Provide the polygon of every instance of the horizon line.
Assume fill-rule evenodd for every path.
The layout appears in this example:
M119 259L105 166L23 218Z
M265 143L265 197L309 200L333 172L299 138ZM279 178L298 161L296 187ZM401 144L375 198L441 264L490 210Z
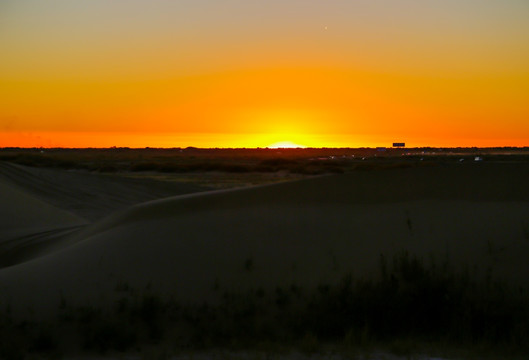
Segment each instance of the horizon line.
M115 150L119 149L140 150L192 150L190 149L197 150L307 150L330 149L352 150L369 149L377 150L378 149L392 150L429 149L513 149L529 149L529 145L525 146L511 146L507 145L503 146L488 146L484 147L476 146L414 146L394 147L390 146L360 147L274 147L197 147L192 145L184 147L153 147L149 146L141 147L114 146L106 147L44 147L40 146L30 147L20 147L14 146L0 147L0 150L42 150L46 149L51 150Z

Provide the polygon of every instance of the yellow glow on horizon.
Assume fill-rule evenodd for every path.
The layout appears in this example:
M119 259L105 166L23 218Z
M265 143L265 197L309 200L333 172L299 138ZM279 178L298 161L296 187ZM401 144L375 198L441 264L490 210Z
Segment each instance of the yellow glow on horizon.
M281 141L272 144L266 147L273 149L286 148L306 148L306 146L294 143L290 141Z
M55 147L76 148L91 147L98 148L121 147L140 148L149 147L172 148L184 148L190 146L202 148L265 148L277 143L279 139L291 139L287 145L291 144L302 147L361 147L369 146L369 139L360 139L356 140L348 135L331 134L323 135L310 135L283 133L262 134L258 133L188 133L184 134L174 133L147 133L143 134L135 133L99 132L0 132L0 147L38 147L51 148Z
M438 76L434 75L388 74L343 68L278 68L233 71L146 81L120 80L106 82L102 80L18 80L0 79L0 146L40 147L101 147L116 146L139 147L264 147L285 140L311 147L366 147L387 146L398 138L416 146L529 146L529 106L529 76L467 75Z
M74 148L100 148L119 147L142 148L148 147L157 148L184 148L190 146L201 148L264 148L272 146L280 139L288 139L293 144L300 144L312 148L346 148L375 147L379 146L390 147L393 141L402 140L406 142L407 147L420 147L424 146L437 147L468 147L472 146L485 147L501 147L505 146L524 147L528 144L523 135L515 138L490 137L486 139L471 137L450 138L428 137L408 137L396 138L390 135L384 136L375 136L340 134L301 135L297 134L219 133L195 133L191 134L167 133L150 133L146 134L132 133L100 132L10 132L0 131L0 147L36 147L51 148L55 147Z

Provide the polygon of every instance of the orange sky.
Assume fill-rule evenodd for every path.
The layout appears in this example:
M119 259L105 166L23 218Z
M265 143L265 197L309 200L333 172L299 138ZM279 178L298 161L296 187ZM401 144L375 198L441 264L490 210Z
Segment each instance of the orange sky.
M254 2L199 0L174 2L160 1L92 1L88 2L20 0L0 4L0 94L0 146L91 147L125 146L136 147L264 147L283 140L306 146L331 147L389 146L395 140L411 146L529 146L529 5L526 1L452 0L444 2L382 1L286 1Z

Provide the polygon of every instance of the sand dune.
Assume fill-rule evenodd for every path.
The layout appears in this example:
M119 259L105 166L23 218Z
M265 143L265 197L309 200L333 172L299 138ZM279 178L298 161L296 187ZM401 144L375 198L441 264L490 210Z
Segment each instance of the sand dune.
M213 192L169 198L138 205L111 216L71 236L78 243L59 251L0 271L0 301L14 303L22 314L31 308L33 314L53 314L61 298L73 304L105 304L116 296L116 285L123 284L139 290L149 287L152 291L184 301L213 301L225 291L243 291L250 288L297 285L310 286L336 281L349 272L362 278L376 273L381 253L390 256L405 250L426 258L448 259L455 266L480 274L489 269L494 277L526 286L529 267L525 255L529 253L529 191L526 186L528 168L506 164L485 164L480 167L440 167L368 171L237 190Z
M157 181L150 179L139 179L127 178L111 174L99 174L77 171L70 171L42 168L33 168L0 161L0 181L15 186L36 198L77 215L90 221L94 221L102 218L117 210L147 201L165 197L207 190L206 188L191 184Z
M66 228L88 224L87 221L73 214L61 209L57 208L30 195L18 188L0 181L0 201L2 205L0 208L0 241L2 242L7 239L60 228Z
M18 188L0 181L0 226L0 268L28 260L51 252L70 241L68 235L88 224L87 221L71 213L53 206L30 195Z
M71 235L84 228L84 224L79 226L65 227L21 235L20 234L2 239L0 243L0 268L11 266L37 258L56 251L72 244L76 238Z
M73 235L92 221L106 216L115 211L138 203L175 194L188 193L205 190L201 187L189 184L161 182L148 179L135 179L87 173L35 168L0 162L0 200L2 205L0 209L0 268L13 265L53 252L82 238Z

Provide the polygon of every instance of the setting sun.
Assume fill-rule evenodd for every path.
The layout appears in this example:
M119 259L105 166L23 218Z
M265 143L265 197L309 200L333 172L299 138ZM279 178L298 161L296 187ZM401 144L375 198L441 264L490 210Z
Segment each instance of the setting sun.
M306 146L301 145L294 143L290 141L279 141L281 142L277 142L268 146L268 148L274 149L285 148L305 148Z

